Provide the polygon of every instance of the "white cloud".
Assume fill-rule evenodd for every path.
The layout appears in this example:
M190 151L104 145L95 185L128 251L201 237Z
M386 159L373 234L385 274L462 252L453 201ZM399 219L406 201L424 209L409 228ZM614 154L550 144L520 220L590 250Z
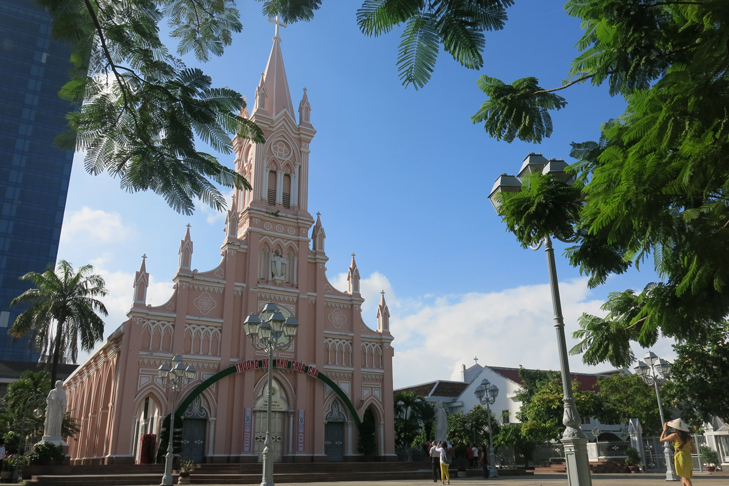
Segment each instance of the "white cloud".
M122 221L122 216L116 212L106 212L102 210L97 210L84 206L80 210L69 213L65 218L62 228L61 241L92 241L95 243L106 243L125 240L136 235L136 231L133 225L125 225Z
M520 287L496 292L421 298L419 304L406 306L417 310L413 312L392 313L390 328L395 338L394 379L396 388L442 379L460 380L461 364L473 365L473 357L479 357L479 363L496 366L537 368L559 370L559 362L549 286L546 284ZM576 343L570 335L576 329L579 316L584 312L596 315L605 315L600 308L602 301L591 299L585 278L560 283L560 287L568 349ZM598 371L610 368L609 363L592 370L583 364L579 356L569 357L572 371ZM664 354L667 347L664 342L660 347ZM636 355L641 356L645 353L637 348Z
M113 258L109 253L90 262L94 268L94 273L104 278L108 294L101 299L110 315L103 317L105 324L104 337L105 339L127 319L126 315L133 303L133 289L135 273L119 271L109 271L107 267L112 263ZM171 297L173 282L157 282L152 274L150 276L150 283L147 294L147 303L154 306L163 304ZM90 353L80 352L78 362L83 362ZM95 347L99 346L103 343L97 343Z

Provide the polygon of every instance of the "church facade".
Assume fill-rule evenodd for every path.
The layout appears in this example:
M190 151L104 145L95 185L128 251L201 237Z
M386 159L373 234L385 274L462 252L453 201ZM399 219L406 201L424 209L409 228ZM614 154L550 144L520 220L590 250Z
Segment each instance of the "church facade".
M80 433L68 442L72 464L130 464L141 462L143 437L158 447L163 418L171 412L172 394L157 375L157 369L177 355L196 368L196 376L173 400L182 420L182 457L200 462L259 462L266 425L267 385L265 352L256 350L242 328L248 314L259 314L266 303L274 302L286 316L294 316L301 325L292 346L275 354L272 409L275 461L302 462L358 460L359 425L366 419L374 431L376 460L395 460L391 333L389 329L389 311L383 294L378 308L376 328L369 327L361 317L360 275L353 254L348 273L348 290L336 290L327 279L326 235L318 213L315 221L308 211L309 145L316 132L310 122L310 106L305 89L296 113L292 104L277 30L267 67L256 90L254 108L240 112L264 130L266 144L235 138L235 169L251 183L251 190L236 190L227 218L219 266L204 272L193 267L193 238L189 225L179 248L179 263L171 298L158 307L145 303L149 278L144 258L135 278L132 307L125 322L64 382L68 409L80 426Z

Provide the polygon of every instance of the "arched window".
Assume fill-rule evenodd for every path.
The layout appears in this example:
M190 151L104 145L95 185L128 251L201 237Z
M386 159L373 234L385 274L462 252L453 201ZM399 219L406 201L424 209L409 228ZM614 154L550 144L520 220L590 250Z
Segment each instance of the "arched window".
M275 205L276 201L276 183L277 175L275 171L268 171L268 205Z
M291 177L289 174L285 174L283 180L283 204L286 209L290 208L291 194Z

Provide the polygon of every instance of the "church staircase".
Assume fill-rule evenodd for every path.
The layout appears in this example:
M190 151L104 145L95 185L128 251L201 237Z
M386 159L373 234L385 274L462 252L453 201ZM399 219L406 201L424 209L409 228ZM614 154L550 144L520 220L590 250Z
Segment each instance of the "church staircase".
M338 463L277 463L274 468L274 483L334 482L339 481L365 481L430 479L432 474L429 464L422 462L342 462ZM134 465L123 466L119 465L102 466L97 464L84 466L65 466L48 468L48 474L32 471L32 477L26 481L26 485L59 486L85 485L108 486L159 485L163 472L163 465L138 466ZM198 464L190 477L192 484L260 484L262 464L258 463L246 463L242 464ZM177 484L177 473L173 482Z

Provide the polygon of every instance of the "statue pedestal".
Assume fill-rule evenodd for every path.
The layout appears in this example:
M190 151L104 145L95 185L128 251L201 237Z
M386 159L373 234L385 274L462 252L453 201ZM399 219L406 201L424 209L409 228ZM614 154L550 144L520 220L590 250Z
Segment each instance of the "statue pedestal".
M66 443L65 443L60 435L56 436L50 436L44 435L41 440L40 443L47 442L49 442L57 446L63 446L67 448L68 447Z

